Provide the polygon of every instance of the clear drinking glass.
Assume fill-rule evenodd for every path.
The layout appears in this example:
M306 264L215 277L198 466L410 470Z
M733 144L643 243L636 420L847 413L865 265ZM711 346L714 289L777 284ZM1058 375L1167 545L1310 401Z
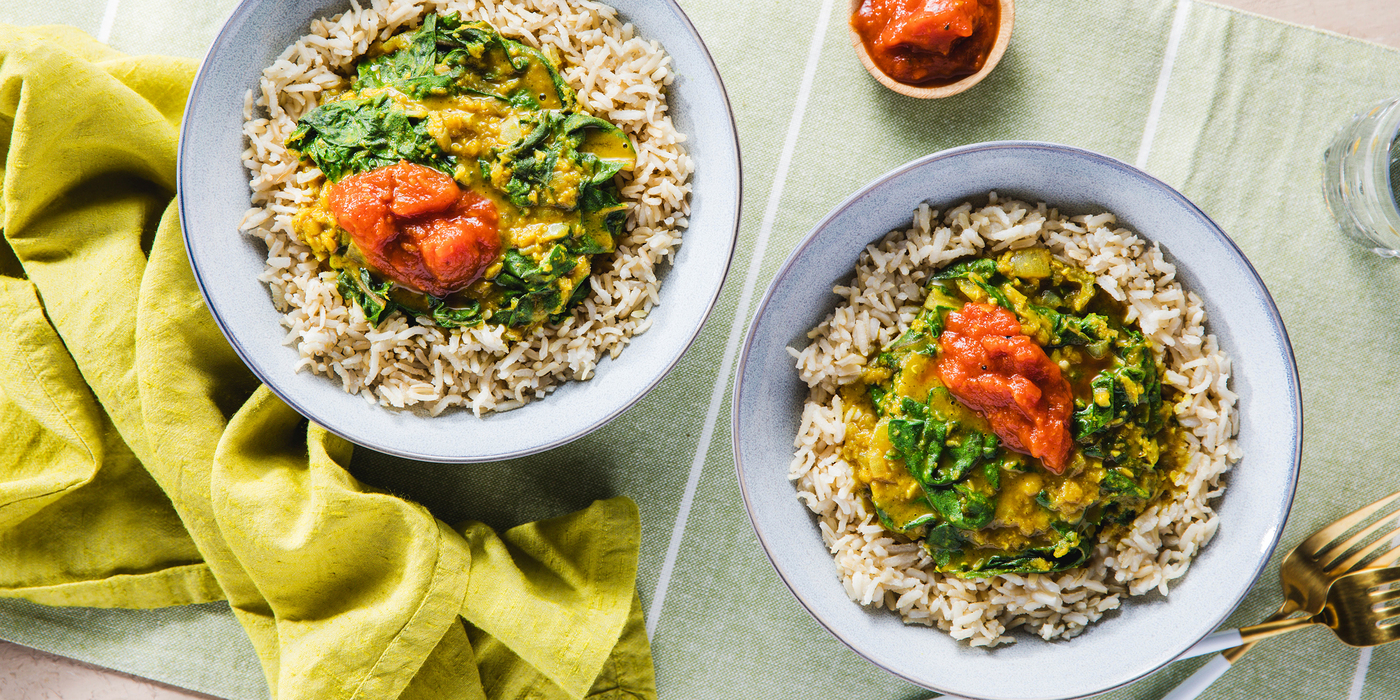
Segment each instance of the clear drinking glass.
M1330 211L1343 230L1383 257L1400 257L1400 209L1396 206L1400 195L1400 145L1397 141L1397 133L1400 129L1400 97L1382 101L1343 126L1323 156L1323 182L1324 196Z

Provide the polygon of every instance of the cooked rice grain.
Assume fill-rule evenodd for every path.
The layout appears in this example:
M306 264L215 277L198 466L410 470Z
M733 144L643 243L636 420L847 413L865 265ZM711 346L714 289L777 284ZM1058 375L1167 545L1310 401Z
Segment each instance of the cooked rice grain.
M263 73L259 88L246 94L243 162L249 170L253 204L239 227L267 243L267 264L262 276L288 330L284 342L298 348L300 369L326 375L369 402L396 408L422 406L433 415L457 405L477 413L508 410L545 396L567 379L588 380L602 356L617 357L632 338L651 327L650 311L658 303L659 271L672 262L688 222L691 161L669 116L665 89L673 81L669 57L656 41L645 41L608 6L584 0L373 0L367 8L356 2L347 13L311 22L311 32L291 46ZM614 122L632 137L637 147L636 170L622 175L620 192L630 211L615 256L594 259L593 293L559 325L540 328L519 342L503 338L501 327L444 330L423 319L416 325L398 313L374 329L357 306L347 305L336 290L336 273L325 268L292 232L291 217L311 199L320 171L297 171L297 157L282 146L299 118L318 104L327 91L346 87L345 76L373 42L420 23L425 13L454 11L493 23L503 34L537 47L552 45L564 61L564 74L586 110Z
M803 410L790 471L798 496L817 516L822 537L834 556L841 581L852 601L897 611L906 622L936 626L975 646L994 646L1015 641L1009 632L1018 627L1046 639L1073 637L1128 597L1157 591L1166 596L1169 582L1185 574L1194 555L1215 535L1219 521L1209 502L1224 491L1223 476L1238 458L1236 396L1229 389L1230 361L1204 329L1204 307L1198 296L1182 288L1160 250L1117 225L1113 214L1066 217L1045 205L1001 200L992 192L988 206L975 209L967 202L941 216L925 203L914 211L910 229L890 233L862 253L850 284L833 290L845 300L808 335L811 341L804 350L788 349L811 392ZM1120 540L1100 543L1087 567L1053 574L1007 575L967 580L937 573L919 545L898 542L865 507L850 466L840 454L845 435L844 411L837 387L857 380L868 356L904 332L922 307L925 283L933 271L961 257L1043 244L1060 258L1096 274L1101 289L1129 306L1128 317L1152 338L1167 369L1164 381L1183 393L1174 410L1187 435L1193 457L1169 495L1143 512Z

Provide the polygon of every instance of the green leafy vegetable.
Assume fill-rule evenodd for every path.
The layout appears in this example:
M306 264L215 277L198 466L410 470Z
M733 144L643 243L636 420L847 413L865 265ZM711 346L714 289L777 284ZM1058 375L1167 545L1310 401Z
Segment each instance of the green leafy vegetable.
M965 538L961 534L952 524L944 522L932 527L925 538L925 548L940 568L947 567L955 556L959 555L966 542Z
M904 460L906 467L918 482L926 487L940 483L935 474L938 467L949 428L949 424L938 422L931 423L921 420L891 419L890 424L890 432L891 440L900 456ZM895 434L900 433L901 442L895 442ZM900 424L900 428L895 427L896 421Z
M872 403L878 415L883 417L884 413L883 404L884 397L890 392L875 383L868 386L869 395Z
M1115 411L1114 392L1116 385L1116 376L1114 370L1103 370L1091 381L1092 401L1074 413L1073 418L1076 439L1081 441L1109 428L1120 418L1126 419L1126 412Z
M368 271L359 267L358 274L348 269L341 271L337 278L337 288L344 300L358 305L371 325L376 327L399 306L389 298L389 292L393 285L387 281L376 284Z
M499 81L501 72L523 74L536 62L549 71L558 98L564 109L573 110L576 106L576 96L559 74L553 63L537 50L502 36L488 23L481 21L462 21L455 12L444 15L429 14L418 29L402 36L403 47L374 59L360 63L352 89L358 91L389 87L418 100L431 95L470 94L497 99L518 108L539 109L539 98L528 90L517 90L508 96L490 92L486 83L478 84L483 74Z
M504 256L502 270L494 282L504 293L500 308L490 320L511 326L529 325L540 317L559 313L564 310L568 297L563 296L559 281L571 273L581 261L578 257L569 255L564 245L554 245L541 262L537 263L514 250L508 250Z
M930 491L927 495L930 503L948 523L957 528L965 530L977 530L990 523L994 515L994 508L989 496L958 484L951 487L937 488Z
M1121 470L1114 469L1106 472L1099 488L1107 492L1121 495L1128 498L1145 500L1151 497L1151 492L1144 486L1140 484L1129 475L1124 473L1127 469Z
M572 292L570 296L559 310L550 316L550 321L555 324L562 322L575 306L582 302L590 290L590 287L586 279L579 282Z
M1030 309L1039 314L1051 323L1051 331L1050 346L1082 346L1091 357L1102 358L1109 352L1111 343L1119 338L1119 332L1111 327L1108 318L1100 314L1087 314L1082 317L1060 312L1044 306L1031 305Z
M480 303L474 300L464 307L450 307L440 300L432 306L431 318L439 326L445 328L467 327L479 325L484 322L484 319Z
M1013 573L1047 573L1067 570L1083 565L1088 559L1092 551L1094 538L1084 537L1072 526L1056 522L1056 529L1059 539L1051 546L1033 548L1010 555L993 555L970 563L957 571L961 576L982 577Z
M954 483L963 479L980 463L994 459L998 453L998 440L995 435L982 433L974 430L962 430L957 422L940 419L930 407L903 396L899 405L904 417L893 418L889 421L887 430L890 441L894 448L892 456L903 461L907 470L926 490ZM961 437L949 440L960 433Z
M625 205L621 204L613 178L627 163L622 159L604 159L593 153L579 150L589 130L599 131L625 143L627 138L620 129L610 123L587 114L571 114L557 110L545 110L520 119L531 131L509 146L494 150L490 158L481 160L483 171L500 187L514 205L521 207L548 205L567 210L578 210L595 216L585 218L585 224L604 227L612 236L618 233L625 218ZM577 172L578 180L565 178L563 173Z
M963 280L976 286L994 303L1008 310L1015 310L1004 291L999 287L1006 279L998 272L995 260L987 258L975 258L957 262L934 274L932 280L936 281L953 280Z
M900 406L905 415L911 416L919 420L927 420L930 415L928 407L924 404L920 403L909 397L901 397Z
M439 51L439 41L447 42L448 38L445 34L440 37L437 14L428 14L420 28L407 36L408 44L403 48L372 60L361 62L358 67L358 76L351 88L357 91L385 87L392 87L402 93L420 100L430 94L443 95L448 94L450 88L463 73L460 64L440 73L436 69L442 57Z
M947 311L960 309L963 304L948 293L939 282L931 282L928 287L924 307L915 321L921 321L928 335L932 338L936 338L944 331L944 316Z
M994 491L1000 490L1000 481L1001 467L999 463L995 461L988 461L983 464L984 473L984 477Z
M990 280L997 272L996 261L989 258L973 258L962 260L948 266L937 272L932 276L932 280L944 280L967 279L979 276L983 281Z
M404 160L435 168L449 174L453 172L457 159L444 153L427 131L423 120L409 115L395 107L387 95L374 97L355 98L325 103L301 118L286 142L287 147L297 151L314 162L332 183L346 176L397 163Z
M928 334L922 330L912 326L889 344L885 349L891 352L912 346L918 343L925 342L928 338Z
M954 459L952 464L945 469L940 471L940 481L945 484L960 480L982 460L995 457L999 439L995 435L982 433L975 431L970 431L961 444L950 448Z
M1103 370L1091 380L1092 399L1073 414L1074 438L1083 443L1105 431L1135 421L1152 433L1161 427L1161 386L1155 359L1150 347L1139 333L1129 332L1117 339L1118 353L1113 367Z

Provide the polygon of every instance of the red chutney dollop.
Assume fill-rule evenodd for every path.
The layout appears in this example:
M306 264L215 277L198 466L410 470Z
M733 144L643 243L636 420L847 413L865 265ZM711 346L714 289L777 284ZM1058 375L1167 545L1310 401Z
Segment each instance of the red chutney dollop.
M990 53L998 31L1000 9L997 0L865 0L851 19L851 25L861 37L870 58L884 73L897 81L912 85L940 85L953 83L980 70Z
M987 419L996 435L1011 449L1039 458L1047 469L1056 474L1062 473L1071 445L1068 423L1073 409L1072 393L1059 368L1035 342L1022 333L1020 323L1012 312L995 305L968 303L961 310L948 312L940 340L941 350L936 365L939 378L955 398Z
M491 200L457 186L452 178L437 170L405 161L345 178L333 186L327 198L331 211L369 264L389 279L441 298L460 290L480 278L501 251L497 208Z

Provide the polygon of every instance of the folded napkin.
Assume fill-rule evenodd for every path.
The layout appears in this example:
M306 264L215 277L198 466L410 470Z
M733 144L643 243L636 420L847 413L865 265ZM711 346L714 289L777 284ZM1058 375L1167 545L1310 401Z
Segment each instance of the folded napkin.
M499 536L481 523L445 524L421 506L360 483L346 471L353 446L300 417L256 381L228 346L201 300L186 256L173 197L177 132L195 66L183 59L123 56L70 27L20 29L0 25L0 157L5 165L0 208L5 244L0 249L0 366L8 368L0 398L0 594L49 605L146 608L227 600L257 648L274 698L654 698L651 656L635 591L639 527L636 505L626 497L600 501L579 513L514 528Z

